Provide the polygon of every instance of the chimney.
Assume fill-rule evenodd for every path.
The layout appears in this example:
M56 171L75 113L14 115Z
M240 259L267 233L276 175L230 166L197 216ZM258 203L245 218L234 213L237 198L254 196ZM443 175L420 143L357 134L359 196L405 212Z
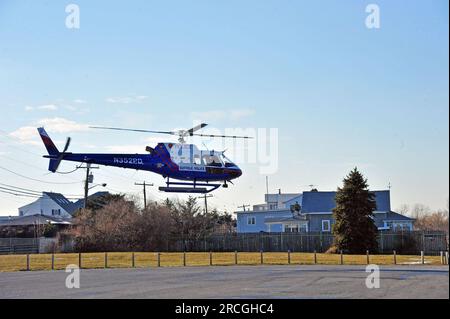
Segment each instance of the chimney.
M281 196L281 188L279 188L278 198L277 205L277 209L279 209L284 208L283 201L282 203Z

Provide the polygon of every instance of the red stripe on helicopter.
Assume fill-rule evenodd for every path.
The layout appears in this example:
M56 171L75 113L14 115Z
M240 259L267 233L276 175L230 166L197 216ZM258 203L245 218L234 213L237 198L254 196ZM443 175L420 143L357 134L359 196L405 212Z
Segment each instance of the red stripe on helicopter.
M163 163L167 165L171 171L177 171L179 166L172 162L172 161L170 157L166 152L162 151L158 152L160 153L159 155L163 162Z

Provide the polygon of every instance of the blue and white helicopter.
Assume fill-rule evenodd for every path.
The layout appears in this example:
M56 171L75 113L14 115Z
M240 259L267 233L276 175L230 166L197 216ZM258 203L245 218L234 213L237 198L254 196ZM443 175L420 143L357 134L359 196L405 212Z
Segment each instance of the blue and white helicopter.
M44 157L50 159L48 169L52 172L56 172L62 160L92 164L119 167L153 172L162 175L166 180L166 187L159 187L159 191L183 193L208 193L223 185L224 189L228 187L228 182L241 176L242 172L240 168L225 156L223 152L200 150L194 145L185 143L185 138L193 136L231 138L239 138L248 139L253 137L243 136L234 136L203 134L194 133L208 125L203 123L188 130L170 131L156 131L110 127L91 126L90 128L174 135L179 137L179 143L159 143L153 148L148 145L145 149L149 154L115 154L93 153L75 153L67 152L71 140L69 136L61 153L59 151L43 127L37 129L48 152ZM182 181L174 182L169 179L180 180ZM224 182L222 184L210 182Z

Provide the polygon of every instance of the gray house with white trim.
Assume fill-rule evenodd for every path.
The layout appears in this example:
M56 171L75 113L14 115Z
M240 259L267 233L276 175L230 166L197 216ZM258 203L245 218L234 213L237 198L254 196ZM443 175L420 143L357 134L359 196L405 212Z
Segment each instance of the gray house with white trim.
M31 203L24 206L18 208L19 212L19 216L25 216L40 215L56 217L65 218L72 218L72 215L78 208L74 203L69 200L63 195L59 193L49 192L43 192L41 197Z
M248 211L237 211L237 233L244 233L267 232L331 232L334 221L332 211L335 206L335 200L336 192L332 191L308 191L303 193L277 194L266 194L264 204L254 205L252 210ZM390 204L390 190L382 190L380 191L374 191L377 207L374 213L374 221L379 230L413 230L414 219L405 216L392 211Z
M73 202L66 198L63 194L51 192L43 192L41 197L31 203L24 206L18 208L19 212L19 216L29 216L40 215L53 217L58 218L72 218L73 214L78 210L84 208L84 199L80 199L75 202ZM88 196L88 201L92 201L109 194L108 192L98 192Z

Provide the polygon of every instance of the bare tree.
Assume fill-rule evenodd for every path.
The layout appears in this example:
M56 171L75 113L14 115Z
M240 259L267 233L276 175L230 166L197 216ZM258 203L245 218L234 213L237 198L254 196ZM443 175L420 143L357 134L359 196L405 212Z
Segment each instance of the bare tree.
M411 211L411 217L417 219L421 217L425 216L431 213L431 209L427 206L419 203L414 205Z
M441 211L434 212L430 214L426 215L419 216L416 220L414 225L417 230L424 230L445 231L447 234L449 231L449 219L448 210L439 210Z
M133 202L121 198L115 199L98 210L86 209L80 211L75 218L75 223L76 227L70 233L75 236L77 250L89 251L126 250L133 249L138 242L135 229L133 229L138 223L139 214Z
M397 210L396 208L396 212L401 214L402 215L408 215L410 209L409 205L406 204L402 204Z
M137 207L136 199L120 197L121 198L111 198L110 202L103 205L81 210L75 218L76 227L71 229L70 235L75 237L76 249L80 251L122 251L126 250L143 251L167 250L174 246L179 247L179 243L183 243L185 249L189 243L195 244L197 240L203 240L208 236L219 229L231 230L235 221L230 214L221 214L214 209L206 215L192 197L185 201L173 201L168 200L160 204L155 202L149 203L145 209Z

